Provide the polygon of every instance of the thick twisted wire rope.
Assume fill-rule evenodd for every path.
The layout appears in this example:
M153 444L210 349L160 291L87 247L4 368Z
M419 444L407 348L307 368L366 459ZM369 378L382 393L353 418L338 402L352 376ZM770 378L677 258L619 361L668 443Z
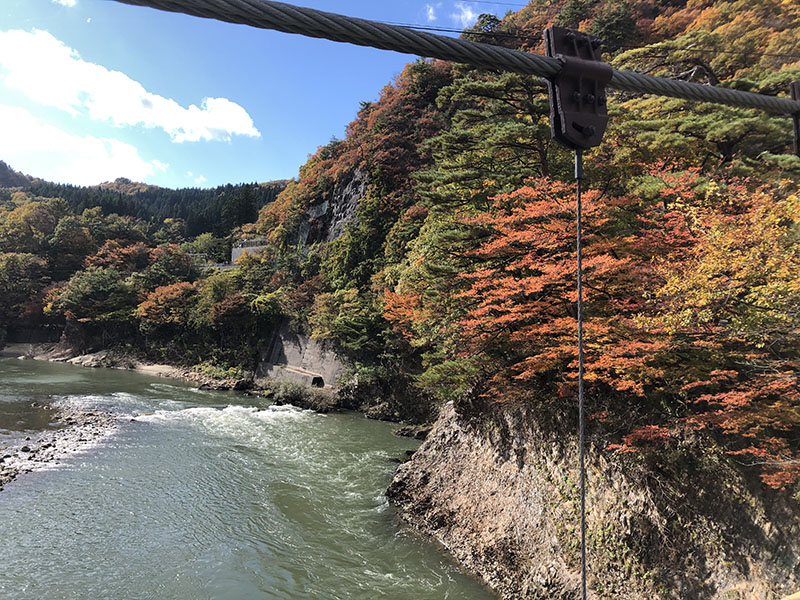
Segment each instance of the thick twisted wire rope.
M360 45L494 68L501 66L520 73L553 76L561 69L558 60L542 56L510 51L499 47L416 31L405 27L387 24L266 0L118 0L124 3L155 8L172 12L178 12L235 23Z
M403 26L393 25L267 0L115 0L123 3L181 13L233 23L388 50L547 78L551 78L561 70L561 63L558 59L414 30ZM627 71L614 70L609 86L622 91L652 94L740 107L760 109L769 112L788 115L800 113L800 101L650 76Z

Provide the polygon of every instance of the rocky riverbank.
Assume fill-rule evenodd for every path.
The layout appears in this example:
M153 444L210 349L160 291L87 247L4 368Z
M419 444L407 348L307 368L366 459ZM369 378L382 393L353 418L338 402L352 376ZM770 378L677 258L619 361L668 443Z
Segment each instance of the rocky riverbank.
M587 503L589 584L592 598L623 600L665 599L732 600L780 598L800 588L800 505L788 496L763 487L761 482L703 444L686 442L683 447L648 461L638 457L620 457L589 449ZM404 520L441 541L466 568L480 577L504 599L571 600L579 596L579 550L577 458L571 423L540 425L532 411L503 405L490 406L480 417L464 418L448 404L427 439L410 461L400 466L387 494Z
M56 428L30 436L0 449L0 488L21 475L56 464L76 452L87 449L112 433L118 426L116 417L100 411L86 411L66 406L43 405L35 407L41 410L53 411L51 422ZM68 363L83 367L133 370L146 374L180 379L196 383L198 387L210 389L248 389L252 381L240 379L220 379L211 377L190 369L158 364L148 363L128 354L111 350L104 350L87 354L77 354L72 350L59 344L17 344L8 344L0 350L0 355L26 359Z
M4 347L0 354L28 359L61 362L92 368L112 368L137 371L145 374L179 379L197 384L201 389L228 390L245 390L253 387L253 377L227 378L214 377L193 369L171 365L152 363L132 354L111 349L82 354L60 344L26 344L14 343Z
M90 448L115 431L118 425L116 418L110 414L98 411L86 411L66 406L41 406L42 410L52 410L52 422L58 428L29 436L12 446L0 449L0 491L8 483L14 480L22 474L49 467L60 462L75 453Z

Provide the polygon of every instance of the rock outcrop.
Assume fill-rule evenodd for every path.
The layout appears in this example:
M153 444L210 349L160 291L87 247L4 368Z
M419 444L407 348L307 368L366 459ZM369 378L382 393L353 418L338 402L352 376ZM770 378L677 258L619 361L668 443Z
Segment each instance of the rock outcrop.
M800 588L800 524L798 503L785 495L768 490L721 455L704 450L697 441L688 441L669 455L649 459L589 451L587 504L589 582L592 598L624 600L661 598L741 600L779 598ZM573 599L579 596L579 505L576 447L572 424L539 426L532 411L501 405L490 406L479 418L465 419L447 404L429 437L410 462L400 466L388 493L403 519L441 541L460 561L506 599Z
M319 199L306 210L307 220L301 223L298 230L298 242L307 245L318 242L329 242L341 237L347 225L356 222L358 202L365 196L368 183L368 176L359 169L354 169L349 176L344 177L329 190L322 194Z

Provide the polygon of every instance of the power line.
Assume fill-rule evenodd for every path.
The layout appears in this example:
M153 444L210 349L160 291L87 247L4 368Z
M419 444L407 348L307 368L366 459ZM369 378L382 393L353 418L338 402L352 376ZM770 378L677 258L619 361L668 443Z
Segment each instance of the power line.
M385 24L399 26L422 31L433 31L451 33L471 33L464 29L450 28L428 25L424 25L409 23L386 21L379 21ZM492 35L484 32L479 32L485 35Z
M505 32L497 32L475 31L468 29L451 28L431 25L425 25L408 23L384 21L380 21L381 23L399 26L422 31L433 31L447 33L467 34L471 36L499 38L504 38L523 39L519 34L513 34Z
M482 36L496 38L502 38L523 39L526 35L518 33L500 31L496 32L473 31L469 29L462 29L420 24L388 21L375 21L381 23L400 26L422 31L432 31L448 33L468 34L472 36ZM666 51L690 51L719 54L728 54L748 56L764 56L800 60L800 55L764 52L727 50L697 47L692 45L681 48L665 48ZM521 8L525 8L529 5L504 2L493 2L489 0L459 0L459 2L492 5L499 5ZM630 49L646 49L652 45L615 45L615 48ZM661 44L664 42L654 42L654 44ZM118 0L124 2L127 0Z
M472 36L492 38L523 39L541 35L537 32L528 34L523 30L517 33L505 31L490 32L486 31L477 31L466 28L461 29L453 27L446 27L429 24L422 24L388 21L375 21L383 24L399 26L421 31L464 34ZM800 55L791 54L749 51L739 51L697 47L692 45L684 47L653 48L654 51L660 50L671 52L688 51L717 54L727 54L749 56L764 56L800 60ZM501 2L493 2L489 0L458 0L468 3L509 6L513 7L524 8L529 5ZM664 42L654 42L653 44L643 45L615 45L614 48L629 49L647 49L654 45L664 44ZM125 2L127 0L117 0Z
M551 78L561 71L562 64L558 59L460 39L437 35L423 31L266 0L116 0L124 3L143 6L273 30L411 54L547 78ZM628 71L614 70L608 87L635 93L646 93L764 110L770 112L789 115L800 113L800 101L650 76Z

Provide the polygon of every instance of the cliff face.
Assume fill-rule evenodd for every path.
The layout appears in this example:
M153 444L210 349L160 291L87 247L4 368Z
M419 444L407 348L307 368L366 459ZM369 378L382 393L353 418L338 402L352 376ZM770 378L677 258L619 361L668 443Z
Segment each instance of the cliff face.
M272 340L262 348L261 359L255 374L256 378L267 378L282 381L290 381L314 387L337 389L337 378L343 366L333 353L305 334L300 334L292 331L288 322L284 321L274 333Z
M616 599L688 598L699 599L767 599L795 592L800 586L800 523L797 503L763 488L725 459L715 459L695 442L687 442L681 452L646 462L638 457L616 457L589 450L587 465L588 554L590 597ZM467 568L485 580L503 598L574 599L579 590L579 546L577 449L572 424L539 425L530 411L503 405L491 406L479 420L461 418L449 403L425 443L409 462L400 467L388 492L403 519L440 540Z
M321 195L317 202L308 207L307 212L308 219L300 224L298 231L298 242L307 245L317 242L330 242L340 237L344 232L348 223L355 222L358 203L365 195L368 182L368 176L356 167L349 176L338 182L330 189Z

